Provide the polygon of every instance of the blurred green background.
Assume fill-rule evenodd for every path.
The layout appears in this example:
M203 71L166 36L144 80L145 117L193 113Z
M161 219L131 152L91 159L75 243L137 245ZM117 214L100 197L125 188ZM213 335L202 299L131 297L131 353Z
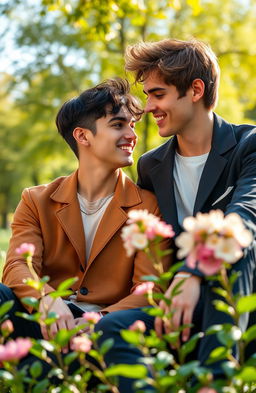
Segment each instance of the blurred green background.
M8 228L23 188L50 181L58 176L69 174L76 166L76 159L63 140L57 135L54 119L60 105L66 100L108 77L121 76L126 77L132 81L132 77L124 73L124 53L126 46L141 40L148 40L152 41L170 37L181 39L198 38L211 45L218 57L221 70L221 84L217 112L228 120L235 123L243 122L256 123L256 4L254 0L157 0L8 0L1 0L0 6L0 150L0 250L6 250L10 232ZM156 127L150 116L146 116L137 126L139 141L136 151L136 160L145 151L161 143L156 131ZM144 100L140 86L133 86L133 92ZM136 181L136 164L127 172Z

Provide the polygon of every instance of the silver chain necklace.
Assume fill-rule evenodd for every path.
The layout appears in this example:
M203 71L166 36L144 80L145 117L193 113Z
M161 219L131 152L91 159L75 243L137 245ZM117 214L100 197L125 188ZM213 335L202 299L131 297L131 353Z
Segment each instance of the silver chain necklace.
M109 195L108 196L92 202L86 200L85 198L78 194L80 203L80 211L86 215L92 215L96 213L101 209L103 208L103 207L106 203L113 195L113 193Z

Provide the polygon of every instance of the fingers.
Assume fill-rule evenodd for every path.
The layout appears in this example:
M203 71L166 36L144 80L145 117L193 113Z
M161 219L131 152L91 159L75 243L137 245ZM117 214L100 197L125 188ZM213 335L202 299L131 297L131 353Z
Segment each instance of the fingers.
M183 315L183 323L184 325L193 323L192 322L192 316L193 314L190 308L186 308ZM187 327L183 329L182 334L182 340L185 342L189 339L190 335L190 327Z
M163 318L160 317L156 317L155 320L154 325L157 336L162 337L163 332L165 331L164 327L164 323ZM163 311L165 316L168 312L169 306L168 308L167 304L163 301L162 300L159 304L159 306Z

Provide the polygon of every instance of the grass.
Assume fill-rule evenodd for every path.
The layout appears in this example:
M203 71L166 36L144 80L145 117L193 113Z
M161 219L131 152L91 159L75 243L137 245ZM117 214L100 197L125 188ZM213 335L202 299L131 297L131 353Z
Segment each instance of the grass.
M2 269L5 259L5 255L8 247L10 235L11 235L11 231L10 230L0 229L0 280L1 278L2 273Z

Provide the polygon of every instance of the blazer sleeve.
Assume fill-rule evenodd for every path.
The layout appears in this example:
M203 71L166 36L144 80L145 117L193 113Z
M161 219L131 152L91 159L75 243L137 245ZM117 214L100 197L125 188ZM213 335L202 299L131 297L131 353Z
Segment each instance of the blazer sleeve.
M3 276L2 280L4 284L11 288L19 299L28 296L32 296L36 298L40 298L40 293L36 290L25 284L23 280L32 276L29 270L26 262L23 257L16 253L16 249L23 243L33 243L35 246L35 253L33 257L33 266L37 274L40 276L42 268L43 242L42 235L36 207L30 195L29 189L25 189L22 194L22 198L15 212L12 227L12 237L11 237L5 265L3 271ZM46 294L50 292L55 291L47 283L44 288Z
M245 226L252 232L254 239L256 238L256 136L255 134L250 143L248 140L247 149L243 153L241 157L241 170L240 175L237 179L236 186L232 198L230 202L226 208L225 215L235 212L242 218Z

